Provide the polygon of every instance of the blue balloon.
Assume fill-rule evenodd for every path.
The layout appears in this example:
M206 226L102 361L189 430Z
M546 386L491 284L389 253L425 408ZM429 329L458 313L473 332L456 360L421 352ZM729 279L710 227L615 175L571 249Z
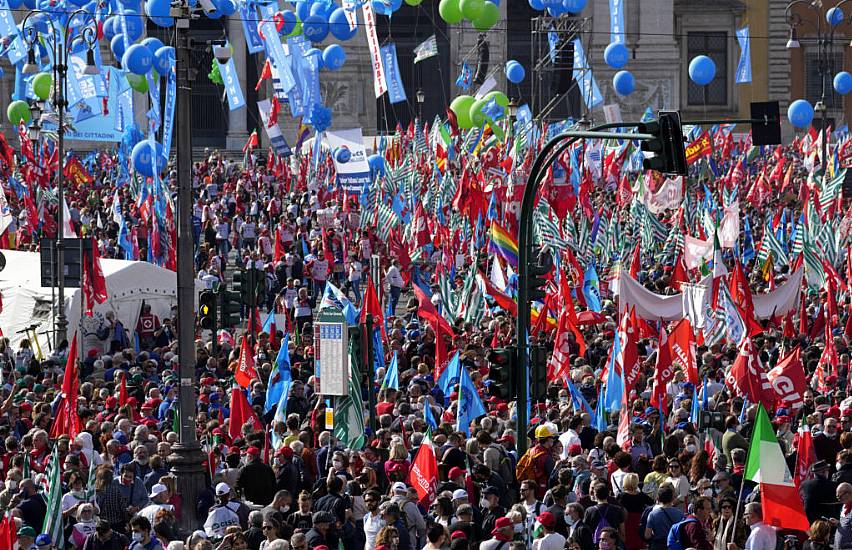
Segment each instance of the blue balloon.
M218 0L216 3L219 12L221 12L222 16L229 16L235 13L237 8L233 0Z
M334 71L340 69L344 64L346 60L346 54L343 48L337 44L333 44L328 46L323 50L322 55L323 64L326 69Z
M510 60L506 62L505 70L505 74L508 80L514 84L518 84L524 80L525 76L525 70L523 66L518 62L514 60Z
M29 9L31 10L36 9L37 1L35 0L23 0L23 4Z
M629 59L629 51L623 43L613 42L607 46L604 52L604 60L609 66L615 69L621 69L626 65Z
M547 7L546 10L549 16L554 17L558 17L564 14L565 11L560 2L560 4L551 7Z
M122 57L122 66L133 74L141 75L145 75L151 70L153 62L153 56L148 48L141 44L134 44L127 49Z
M324 68L322 51L315 47L313 47L306 50L305 54L304 54L306 58L311 58L317 60L317 67L319 71Z
M126 21L125 25L129 40L131 43L136 41L142 36L144 29L143 17L133 10L125 10L125 17ZM117 28L121 29L122 27L119 21Z
M170 4L169 0L146 0L145 7L145 11L149 18L156 24L161 27L171 27L174 23L173 18L169 16L170 10Z
M173 47L169 46L163 46L156 51L154 55L154 61L153 65L159 74L165 76L170 70L172 62L175 58L175 51Z
M122 59L125 52L125 36L122 34L116 34L112 39L110 43L110 47L116 59Z
M804 128L809 126L814 116L814 110L812 105L807 101L803 99L800 99L793 102L789 105L787 114L789 122L796 128Z
M113 16L108 18L104 21L103 28L103 33L105 38L110 42L117 33L116 25L117 23L117 17Z
M544 5L543 0L528 0L529 4L534 10L541 11L545 9Z
M150 51L152 58L155 57L156 53L160 48L164 47L164 44L158 38L154 37L149 37L142 40L141 44L146 47Z
M296 2L296 13L300 21L305 21L310 15L310 8L311 6L309 1L305 0L306 1Z
M700 86L704 86L710 83L715 76L716 68L715 64L712 59L704 55L700 55L693 58L689 65L688 71L690 79L696 84Z
M587 0L563 0L562 4L565 11L573 14L580 13L585 7L587 3Z
M629 96L635 89L635 80L631 72L626 70L621 70L616 73L613 78L613 87L616 92L617 93L622 96Z
M333 9L334 5L321 1L316 2L310 6L309 15L319 15L327 18L330 13Z
M161 171L164 166L162 158L163 152L163 145L157 142L153 148L148 140L142 140L133 147L131 154L131 160L133 164L133 168L142 175L148 177L154 177L155 171Z
M304 20L302 27L304 36L312 42L320 42L325 39L329 31L328 21L320 15L311 15Z
M368 157L368 166L370 167L371 173L374 178L378 175L379 176L384 176L385 170L385 160L383 156L378 154L373 154Z
M292 32L297 24L298 20L296 14L289 10L285 10L280 12L284 23L283 24L281 30L279 31L282 36L286 36Z
M402 0L390 0L390 4L385 4L384 0L373 0L372 5L373 9L378 13L389 17L401 7Z
M844 18L844 14L841 8L837 7L833 7L827 10L825 17L829 25L836 26L843 22Z
M8 3L10 8L14 10L20 8L21 5L23 5L23 0L9 0Z
M834 88L840 95L845 95L852 91L852 74L846 71L841 71L834 76L833 83Z
M339 40L344 41L351 39L357 32L357 26L353 29L351 29L344 8L336 8L331 14L329 18L329 30L334 37Z

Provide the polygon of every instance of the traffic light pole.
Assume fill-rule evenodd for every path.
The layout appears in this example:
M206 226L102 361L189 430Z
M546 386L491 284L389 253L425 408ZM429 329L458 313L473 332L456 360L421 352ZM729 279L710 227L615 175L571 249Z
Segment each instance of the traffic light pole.
M175 28L177 99L177 158L178 180L177 213L177 286L178 316L179 386L179 438L168 459L172 473L177 477L177 490L188 504L181 515L180 528L182 532L191 532L201 526L202 520L196 517L195 503L205 484L204 470L202 466L204 455L197 440L196 429L196 401L194 328L195 324L194 259L194 246L192 228L192 191L191 84L196 70L192 68L189 45L190 9L185 1L178 6L172 7L170 15L175 18Z
M555 137L545 144L534 163L524 190L520 213L518 246L519 260L518 311L516 322L516 336L518 344L515 349L518 355L516 361L517 416L517 445L519 454L525 452L528 447L527 429L529 425L527 406L529 367L529 348L528 335L531 305L529 292L531 255L533 227L533 209L536 196L546 170L552 165L562 152L579 139L619 139L648 140L655 137L650 134L603 132L598 129L635 126L639 123L614 123L601 126L589 131L569 131Z
M366 365L364 365L364 372L368 373L368 396L370 413L369 420L371 434L374 438L378 428L378 424L376 408L377 404L377 400L374 375L370 374L374 372L374 355L375 351L373 347L373 329L374 319L373 315L368 313L365 317L365 326L364 337L366 341Z

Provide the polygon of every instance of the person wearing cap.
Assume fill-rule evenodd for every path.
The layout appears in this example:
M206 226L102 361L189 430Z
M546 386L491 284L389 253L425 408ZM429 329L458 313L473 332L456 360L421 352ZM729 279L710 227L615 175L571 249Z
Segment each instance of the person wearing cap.
M261 460L261 450L255 446L250 446L246 452L246 464L241 468L237 477L236 486L246 500L256 505L265 506L272 501L276 488L276 476L272 468Z
M240 526L240 519L236 511L238 507L238 503L231 502L230 498L231 488L226 483L220 482L215 486L215 492L216 504L209 511L204 526L205 534L210 538L218 541L225 536L225 532L228 527L233 525Z
M554 531L557 521L555 516L550 512L546 511L537 516L536 520L542 527L542 535L535 539L532 546L533 550L560 550L564 548L566 540L564 536Z
M499 495L500 491L494 486L487 486L481 491L481 495L479 505L483 518L482 527L485 532L490 532L496 524L497 519L506 515L506 509L499 505Z
M140 511L138 515L146 517L149 521L153 525L160 510L174 511L174 507L168 503L170 495L167 485L158 483L152 486L149 496L151 503Z
M37 534L35 530L32 526L26 525L17 530L17 540L20 550L36 550L35 541Z
M465 481L467 473L463 468L456 466L449 468L447 476L447 481L441 482L438 487L438 493L447 492L445 491L453 492L459 489L466 489L467 485Z
M839 511L835 503L835 492L838 485L829 478L830 467L828 463L823 460L818 460L812 466L813 477L803 482L800 487L800 492L803 502L805 514L811 523L822 517L837 518Z
M335 526L336 519L330 512L324 511L318 511L313 514L312 521L314 526L307 532L306 537L309 548L315 549L323 545L329 548L337 548L339 544Z
M557 434L545 423L536 428L534 433L536 441L536 445L526 451L524 456L519 460L516 472L519 482L525 479L531 479L536 482L537 489L536 494L537 498L542 499L547 489L550 474L555 466L555 461L551 451ZM525 458L529 461L529 467L521 468Z
M405 523L408 527L409 538L416 549L425 545L426 527L426 520L418 507L417 503L408 498L408 487L405 483L399 482L395 482L391 487L391 502L396 503L399 507Z
M507 549L513 538L514 532L514 527L511 519L505 517L501 517L496 520L493 528L491 531L492 538L480 543L479 550L502 550Z

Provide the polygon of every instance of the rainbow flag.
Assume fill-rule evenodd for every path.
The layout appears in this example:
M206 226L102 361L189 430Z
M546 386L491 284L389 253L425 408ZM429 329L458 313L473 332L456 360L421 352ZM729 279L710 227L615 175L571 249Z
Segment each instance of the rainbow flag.
M517 270L518 264L518 246L517 242L507 231L494 221L492 221L490 236L489 253L494 252Z

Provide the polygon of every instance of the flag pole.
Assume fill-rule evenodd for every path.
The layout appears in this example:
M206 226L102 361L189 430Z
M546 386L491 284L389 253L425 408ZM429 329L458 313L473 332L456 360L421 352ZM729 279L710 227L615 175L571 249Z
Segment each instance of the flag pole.
M733 543L736 532L736 527L740 514L740 509L743 497L743 484L745 480L745 470L744 470L738 493L737 505L734 511L734 520L731 531L731 538L729 542ZM750 441L748 452L747 450L746 465L750 464L750 457L754 447ZM756 418L759 418L760 410L763 406L759 401Z

